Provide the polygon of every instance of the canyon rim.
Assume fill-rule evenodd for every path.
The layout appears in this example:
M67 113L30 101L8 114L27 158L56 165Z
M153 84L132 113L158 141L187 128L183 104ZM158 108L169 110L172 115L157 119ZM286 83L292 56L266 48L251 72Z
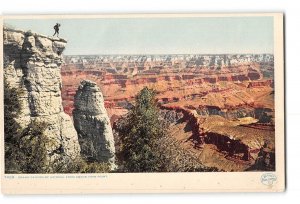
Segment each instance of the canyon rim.
M98 19L5 19L3 29L4 79L5 173L88 173L159 172L217 172L276 171L275 112L273 17L254 17L198 18L169 19L161 18L120 19L116 18ZM57 22L61 25L59 35L53 36L53 27Z

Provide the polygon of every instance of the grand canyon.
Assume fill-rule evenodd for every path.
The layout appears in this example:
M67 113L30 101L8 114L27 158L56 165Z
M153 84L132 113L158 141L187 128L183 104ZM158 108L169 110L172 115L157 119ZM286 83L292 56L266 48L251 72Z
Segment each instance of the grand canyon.
M7 20L3 29L4 79L5 161L7 173L97 173L112 172L116 173L135 172L213 172L275 171L275 153L274 54L273 18L267 17L192 18L123 18L65 19L53 25L53 20ZM83 28L77 33L73 25ZM21 31L18 27L27 29Z
M169 123L169 136L175 139L184 151L188 152L201 163L207 167L215 168L219 171L275 171L275 138L274 105L274 56L270 54L183 54L174 55L164 54L160 55L63 55L64 63L61 68L62 88L61 92L64 112L73 117L74 109L74 97L81 82L85 80L93 81L100 89L103 95L104 103L116 141L115 127L122 116L126 115L132 106L136 95L144 87L148 87L156 91L156 98L160 112L160 117Z
M61 192L72 193L134 193L222 192L248 192L278 192L284 190L284 150L285 138L284 84L283 15L274 13L208 14L157 14L87 15L11 16L3 17L3 60L2 64L3 106L3 186L6 192L17 192L32 193L33 188L27 188L29 181L37 193Z

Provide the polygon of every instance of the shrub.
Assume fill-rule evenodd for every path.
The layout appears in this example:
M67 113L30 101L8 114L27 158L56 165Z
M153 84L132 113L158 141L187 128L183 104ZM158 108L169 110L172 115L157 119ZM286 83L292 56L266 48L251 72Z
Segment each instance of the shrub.
M44 132L47 127L47 123L43 122L39 122L32 120L28 126L23 130L21 137L17 142L18 146L19 155L22 156L22 160L19 162L20 166L20 170L25 173L48 173L52 171L51 166L48 160L47 146L50 142L48 138L44 134Z
M22 105L19 100L19 96L22 94L22 90L18 88L14 88L10 87L5 77L4 78L4 139L5 145L4 143L5 149L5 173L17 173L21 171L19 166L19 160L22 160L22 156L19 155L18 146L18 140L21 136L22 132L22 129L15 119L21 112Z
M70 161L66 163L60 163L61 165L56 167L55 170L56 173L106 173L110 171L110 166L108 163L94 162L89 162L82 158L77 158L77 159Z
M45 123L32 120L26 128L22 128L19 124L16 119L20 117L21 112L22 108L22 104L20 101L20 97L23 93L23 90L20 88L11 88L7 82L6 78L4 78L4 130L5 138L4 136L5 146L5 173L44 173L49 171L46 164L46 158L47 154L46 149L46 144L47 140L44 135L44 131L48 125Z

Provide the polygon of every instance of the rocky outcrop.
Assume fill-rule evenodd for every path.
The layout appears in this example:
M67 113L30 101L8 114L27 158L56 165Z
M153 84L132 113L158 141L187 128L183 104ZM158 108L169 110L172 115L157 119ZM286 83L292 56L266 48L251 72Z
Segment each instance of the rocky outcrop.
M27 127L32 120L43 122L47 124L46 135L50 142L47 146L47 152L50 160L55 159L63 160L68 159L73 160L80 155L80 148L77 133L72 123L70 116L64 113L62 104L61 91L61 83L60 67L63 61L61 54L66 46L66 41L62 39L49 37L28 31L28 32L6 28L4 28L4 75L8 84L12 87L22 88L23 93L19 100L22 104L22 112L17 120L23 129Z
M111 164L111 169L115 168L115 151L114 140L109 118L106 110L104 106L104 101L103 96L98 86L94 82L87 80L83 80L80 84L77 91L75 96L74 105L75 109L73 111L74 124L77 131L79 135L79 139L80 145L82 149L82 153L87 159L91 161L108 162Z
M248 88L259 87L272 87L273 89L274 85L274 81L272 80L263 80L259 81L250 81L248 85Z
M176 138L186 149L191 149L195 152L199 152L199 159L203 164L211 167L215 167L222 171L234 171L257 170L262 170L271 171L275 169L275 145L274 130L272 125L265 125L258 123L258 120L250 117L246 117L234 120L228 120L218 115L201 116L194 111L179 107L169 106L164 106L160 106L160 113L163 119L170 124L171 129L170 132L172 136ZM179 128L183 130L180 134Z

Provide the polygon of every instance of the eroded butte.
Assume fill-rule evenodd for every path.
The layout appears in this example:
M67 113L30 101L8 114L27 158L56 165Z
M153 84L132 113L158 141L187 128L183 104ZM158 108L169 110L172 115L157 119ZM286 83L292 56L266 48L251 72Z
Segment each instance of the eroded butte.
M72 116L74 96L81 81L88 79L96 82L102 91L108 113L112 125L128 111L136 94L145 86L156 90L158 103L161 110L161 114L170 125L170 136L176 138L186 150L194 154L204 165L217 168L221 171L274 170L275 166L275 140L274 107L273 55L263 54L265 55L187 55L131 56L65 56L65 64L62 68L62 90L63 104L65 112Z

